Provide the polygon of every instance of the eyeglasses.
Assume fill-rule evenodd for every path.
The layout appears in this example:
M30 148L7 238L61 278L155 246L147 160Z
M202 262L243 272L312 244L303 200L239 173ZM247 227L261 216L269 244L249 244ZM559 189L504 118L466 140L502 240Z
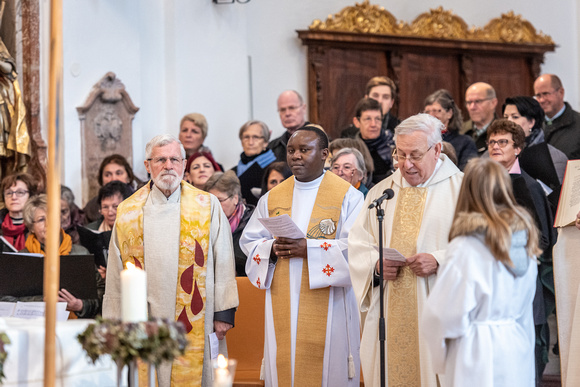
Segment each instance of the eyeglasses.
M172 165L176 166L182 163L184 160L183 158L177 157L165 158L167 157L158 157L154 158L150 158L146 160L153 163L153 164L160 165L165 165L168 159L170 161Z
M19 190L15 191L5 191L4 194L5 197L12 197L14 194L17 198L21 198L25 195L29 193L29 191Z
M247 142L251 140L253 141L257 141L265 138L262 136L249 135L245 135L243 136L242 137L242 141Z
M488 148L493 148L496 144L501 148L505 148L510 142L510 140L504 139L500 139L498 140L492 140L486 141Z
M331 171L337 174L342 170L345 174L348 174L357 170L357 168L350 164L338 165L340 164L335 164L331 166Z
M38 220L34 220L33 223L34 224L39 224L46 223L46 217L40 217Z
M381 124L382 122L382 121L381 117L373 117L367 116L359 120L364 122L366 123L370 123L372 122Z
M291 113L297 110L302 107L302 105L299 105L295 106L291 106L280 108L279 107L278 112L283 114L287 112L287 111Z
M472 105L480 106L483 102L493 99L494 98L485 98L485 99L467 100L465 102L466 107L468 107Z
M231 195L225 198L218 198L219 202L222 203L233 197L233 195Z
M100 210L103 214L104 213L108 212L112 210L116 212L118 207L118 205L114 205L112 206L104 206L100 208Z
M412 155L406 156L402 155L398 155L397 150L397 149L394 150L392 155L394 160L395 158L399 163L403 163L406 161L404 160L409 160L412 164L416 164L420 162L428 152L432 149L433 145L427 149L427 151L419 155Z
M534 97L536 100L548 98L547 97L558 92L560 88L558 88L550 92L543 92L535 94Z

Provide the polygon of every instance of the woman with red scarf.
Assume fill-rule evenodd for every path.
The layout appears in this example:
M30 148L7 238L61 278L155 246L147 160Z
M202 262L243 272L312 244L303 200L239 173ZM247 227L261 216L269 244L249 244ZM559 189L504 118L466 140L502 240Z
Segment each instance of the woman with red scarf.
M22 250L25 246L26 236L28 232L23 220L23 211L24 205L30 196L34 196L36 192L36 183L31 175L24 173L13 174L6 176L2 181L1 186L2 198L5 208L0 211L0 221L1 225L0 234L18 251Z
M242 198L240 181L233 170L224 172L216 172L208 179L204 190L217 197L228 220L231 228L232 234L237 276L246 276L245 267L247 258L239 246L239 241L243 231L255 208L253 205L245 204Z

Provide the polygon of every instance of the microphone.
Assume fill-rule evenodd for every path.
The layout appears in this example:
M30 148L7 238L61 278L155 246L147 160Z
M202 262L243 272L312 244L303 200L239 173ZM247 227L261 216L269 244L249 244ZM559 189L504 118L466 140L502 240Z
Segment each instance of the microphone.
M393 190L391 189L386 189L383 191L383 195L376 199L370 204L368 208L371 209L379 205L385 200L389 200L393 198L395 194Z

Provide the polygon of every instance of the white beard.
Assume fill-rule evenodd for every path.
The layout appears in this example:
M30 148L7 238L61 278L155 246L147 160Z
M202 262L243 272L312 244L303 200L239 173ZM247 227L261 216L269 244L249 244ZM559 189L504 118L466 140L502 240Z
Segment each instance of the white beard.
M175 171L164 171L159 174L155 177L152 178L154 183L160 190L174 192L178 187L181 181L181 180Z

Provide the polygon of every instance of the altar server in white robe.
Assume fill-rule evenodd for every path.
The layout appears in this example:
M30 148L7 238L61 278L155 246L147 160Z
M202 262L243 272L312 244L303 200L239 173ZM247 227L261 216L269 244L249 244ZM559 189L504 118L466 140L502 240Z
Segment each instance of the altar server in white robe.
M535 383L535 365L534 360L535 334L532 309L536 288L537 263L535 256L541 253L538 247L538 231L530 214L522 207L517 206L512 191L510 177L501 165L490 159L473 159L467 165L452 227L449 236L450 242L445 263L440 267L436 284L432 289L424 307L421 322L422 333L432 354L436 372L444 374L448 386L534 387Z
M189 344L185 354L172 363L164 362L158 369L158 386L212 386L212 380L209 341L207 337L214 331L219 341L220 353L227 353L225 337L227 331L233 327L238 298L230 226L217 198L182 181L185 165L185 151L179 140L170 135L158 135L147 144L145 166L152 177L151 181L119 205L110 244L103 309L103 317L108 318L121 318L121 289L120 272L129 262L144 269L147 274L147 298L151 316L177 320L184 324Z
M360 386L360 361L359 355L360 339L359 318L349 273L347 247L347 236L363 202L363 194L331 172L324 172L325 159L328 155L328 139L325 132L312 124L295 131L289 140L287 148L287 161L294 175L262 197L240 240L240 245L248 257L246 268L248 279L257 287L266 291L265 312L264 378L266 386ZM273 236L257 219L288 214L307 238L293 239Z
M395 192L394 198L382 204L385 214L383 246L397 249L407 258L405 263L384 259L384 270L385 290L384 295L386 335L385 348L386 385L422 386L437 387L439 383L429 354L423 341L419 340L418 322L430 287L434 284L438 267L444 260L452 220L463 174L441 151L442 144L441 131L445 126L437 119L427 114L418 114L407 119L395 128L396 153L393 160L398 160L398 170L371 189L367 196L363 209L351 231L348 239L351 277L361 314L365 317L362 330L361 351L361 361L365 384L375 386L380 385L379 307L380 302L379 285L378 225L375 210L368 210L368 205L390 188Z

